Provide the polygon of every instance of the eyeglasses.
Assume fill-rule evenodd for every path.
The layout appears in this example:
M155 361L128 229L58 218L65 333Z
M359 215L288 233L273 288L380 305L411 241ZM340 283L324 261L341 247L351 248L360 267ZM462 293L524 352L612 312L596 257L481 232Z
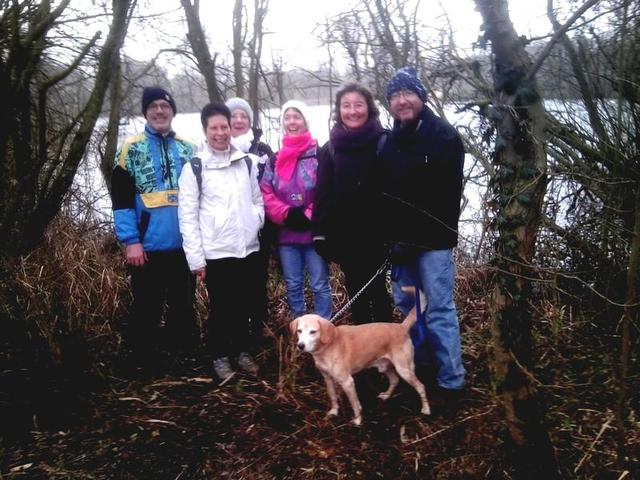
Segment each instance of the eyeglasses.
M159 109L162 111L167 111L172 109L171 105L167 102L165 101L161 101L159 102L154 102L150 104L147 108L149 111L149 109L156 110L154 109Z
M235 120L240 120L247 119L247 121L249 117L243 112L239 112L241 113L235 113L231 115L231 118Z
M417 95L416 93L410 90L399 90L391 95L388 100L393 101L398 100L401 98L408 99L412 99L418 96Z

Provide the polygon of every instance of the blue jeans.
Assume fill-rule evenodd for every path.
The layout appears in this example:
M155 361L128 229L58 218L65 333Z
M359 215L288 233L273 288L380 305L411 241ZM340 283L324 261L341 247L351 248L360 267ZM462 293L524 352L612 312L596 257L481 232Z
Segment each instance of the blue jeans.
M332 300L329 282L329 271L327 263L316 253L312 245L280 245L279 251L285 283L287 288L287 300L293 319L307 312L304 293L305 268L308 274L310 286L313 293L314 312L326 319L330 319L332 310Z
M410 333L415 347L417 363L425 362L429 348L438 368L437 381L440 387L451 389L461 389L465 382L465 370L462 363L459 325L453 295L455 276L455 267L451 250L436 250L421 252L415 261L408 265L394 265L392 269L392 285L394 304L406 315L415 304L414 296L401 291L401 286L415 286L424 292L427 300L427 307L424 315L421 315Z

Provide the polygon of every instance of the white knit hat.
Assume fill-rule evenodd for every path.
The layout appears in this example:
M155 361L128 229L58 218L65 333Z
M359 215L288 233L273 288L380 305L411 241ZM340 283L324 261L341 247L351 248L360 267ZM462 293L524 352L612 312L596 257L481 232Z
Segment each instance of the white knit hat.
M234 110L240 110L244 111L247 115L249 119L249 124L253 126L253 111L251 107L247 101L241 98L237 97L229 98L225 103L229 109L232 114Z
M299 111L302 115L305 121L306 127L309 132L310 130L310 114L309 107L304 103L300 101L296 100L287 101L281 108L280 120L281 127L284 128L284 115L288 109L293 108Z

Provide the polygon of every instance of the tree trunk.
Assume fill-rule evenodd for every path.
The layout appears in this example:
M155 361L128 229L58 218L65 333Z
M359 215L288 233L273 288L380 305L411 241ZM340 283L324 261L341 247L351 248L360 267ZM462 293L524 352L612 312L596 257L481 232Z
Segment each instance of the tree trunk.
M627 464L626 443L626 429L628 388L627 384L628 380L631 338L630 326L635 323L637 298L637 280L640 250L640 186L636 183L635 192L634 227L626 279L626 290L624 311L621 323L621 337L620 360L618 379L618 399L616 411L616 421L618 429L618 464L621 471L625 469ZM618 92L617 125L623 125L623 109L625 85L624 85L627 75L626 56L622 48L618 53L618 67L619 75ZM622 26L620 34L620 44L624 45L627 32L626 28L628 20L629 0L624 0L623 5L622 18ZM618 128L615 144L619 152L625 150L622 140L622 129ZM628 158L623 158L622 163L631 163Z
M254 126L258 125L260 120L259 109L259 82L262 72L261 59L264 33L263 28L264 21L268 12L268 8L269 4L268 0L254 0L254 11L253 36L249 46L249 50L250 62L248 75L249 81L249 91L248 100L251 107L256 114L254 117Z
M4 185L0 207L0 242L3 246L4 265L12 265L11 257L15 257L28 251L39 243L48 224L56 214L74 178L78 165L83 157L102 107L113 69L127 30L131 7L136 0L113 1L113 18L108 37L99 52L95 79L88 101L78 108L79 114L73 118L57 119L56 123L48 122L47 91L74 71L97 37L85 47L78 58L59 74L38 85L36 74L37 70L46 68L42 63L42 56L48 42L47 33L66 5L65 1L50 12L48 2L25 2L11 11L13 18L3 17L0 21L5 23L7 35L11 40L2 56L5 60L0 66L0 76L6 76L2 83L2 97L7 101L4 127L6 134L0 143L0 154L4 160L0 165L0 176ZM39 21L33 22L29 15L36 8ZM34 148L31 140L35 136L38 147ZM32 112L39 112L37 119ZM38 92L37 98L31 92Z
M240 97L244 97L244 84L242 58L242 53L244 49L243 32L243 18L242 14L243 10L243 0L235 0L235 3L233 13L233 46L232 50L235 84L235 88L236 96Z
M209 49L199 16L199 1L195 0L192 4L190 0L180 0L185 12L188 30L187 37L190 43L193 53L196 58L199 71L204 77L210 101L223 101L222 93L218 83L216 72L215 57L212 57Z
M635 323L637 298L637 280L640 252L640 187L636 194L634 234L629 257L626 281L625 305L620 327L621 333L620 362L618 376L618 396L616 408L616 420L618 431L618 463L620 470L625 470L627 461L626 448L626 429L628 386L627 388L629 366L631 337L631 331L630 326Z
M58 212L63 199L72 183L79 164L83 157L98 118L101 112L105 96L115 68L119 60L120 51L127 31L132 6L136 0L113 0L113 19L109 34L100 53L95 83L76 130L71 140L68 152L59 173L51 184L45 197L38 204L32 216L27 223L27 239L33 238L39 241L46 227ZM26 245L30 248L34 245Z
M546 186L546 160L543 137L544 111L534 78L527 79L531 61L510 20L507 0L475 0L484 21L485 39L491 42L494 74L494 106L500 112L496 124L497 134L494 155L496 174L493 183L495 213L494 226L498 234L493 261L496 268L491 304L493 347L492 372L495 391L501 401L512 448L512 460L517 478L546 479L559 478L558 466L537 398L532 372L532 319L528 302L531 291L531 279L535 272L531 263L541 216L541 208Z
M108 190L111 194L111 176L114 166L114 160L117 152L119 128L122 103L122 85L121 62L119 57L114 67L113 76L110 93L110 109L104 154L100 165L100 169L104 180Z

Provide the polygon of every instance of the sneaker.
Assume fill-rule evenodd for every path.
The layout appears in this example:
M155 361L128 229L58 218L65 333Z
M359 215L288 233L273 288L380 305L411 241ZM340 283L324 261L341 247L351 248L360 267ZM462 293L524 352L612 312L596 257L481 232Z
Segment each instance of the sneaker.
M237 363L240 368L245 372L253 374L257 374L259 368L249 353L245 352L241 352L237 358Z
M220 358L213 360L213 368L216 374L221 380L225 380L231 376L234 372L230 364L228 357L220 357Z

